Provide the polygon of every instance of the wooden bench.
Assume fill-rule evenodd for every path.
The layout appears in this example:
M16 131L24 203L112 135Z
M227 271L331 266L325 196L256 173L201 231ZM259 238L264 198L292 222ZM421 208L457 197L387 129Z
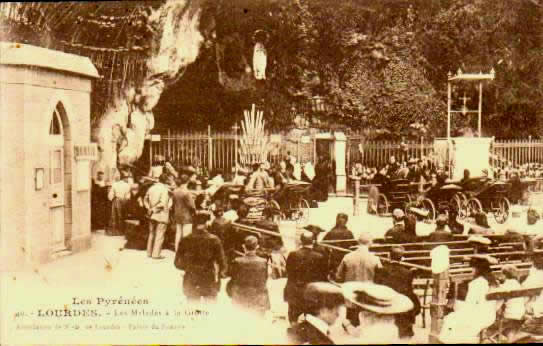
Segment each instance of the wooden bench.
M528 298L540 295L543 290L543 287L535 287L533 288L524 288L512 290L491 292L486 295L486 299L490 301L502 301L506 302L511 299L518 298ZM494 333L490 334L488 333L488 329L481 331L480 338L481 343L501 343L503 339L508 337L504 335L503 324L503 318L502 314L497 314L496 318L496 322L498 329ZM508 340L506 341L510 342L513 340Z

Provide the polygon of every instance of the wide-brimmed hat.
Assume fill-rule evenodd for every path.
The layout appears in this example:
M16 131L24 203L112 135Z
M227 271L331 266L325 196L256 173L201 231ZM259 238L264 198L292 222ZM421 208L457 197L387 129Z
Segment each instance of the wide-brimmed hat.
M383 314L387 315L403 313L412 310L414 306L413 302L407 297L397 292L388 286L380 285L369 282L348 282L342 285L342 286L345 299L356 306L361 309L379 314Z
M496 258L489 255L478 254L476 255L466 256L469 261L470 265L470 266L477 267L491 267L489 266L494 265L498 264L498 260Z
M478 235L472 235L466 240L469 242L476 243L484 245L489 245L491 244L491 240L482 236Z

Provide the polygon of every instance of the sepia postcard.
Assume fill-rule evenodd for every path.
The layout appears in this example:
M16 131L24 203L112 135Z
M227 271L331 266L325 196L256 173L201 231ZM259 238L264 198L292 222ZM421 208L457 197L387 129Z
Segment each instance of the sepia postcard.
M543 0L132 0L111 1L0 2L0 344L9 345L354 344L543 343L543 7Z

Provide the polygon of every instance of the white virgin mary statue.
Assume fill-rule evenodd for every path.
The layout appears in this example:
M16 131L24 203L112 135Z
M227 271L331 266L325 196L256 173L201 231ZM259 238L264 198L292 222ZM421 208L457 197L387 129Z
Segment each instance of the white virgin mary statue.
M253 60L253 67L255 79L260 80L266 79L265 73L267 62L267 51L262 42L257 42L254 47Z

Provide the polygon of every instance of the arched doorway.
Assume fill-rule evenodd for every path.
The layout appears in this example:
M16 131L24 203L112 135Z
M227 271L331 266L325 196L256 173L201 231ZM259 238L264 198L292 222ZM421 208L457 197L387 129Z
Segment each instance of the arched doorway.
M50 221L52 232L52 248L54 252L62 251L66 249L66 244L67 234L71 234L71 229L67 229L67 225L71 224L71 158L70 154L71 150L69 146L70 140L68 122L65 110L59 101L53 112L49 128L49 197Z

